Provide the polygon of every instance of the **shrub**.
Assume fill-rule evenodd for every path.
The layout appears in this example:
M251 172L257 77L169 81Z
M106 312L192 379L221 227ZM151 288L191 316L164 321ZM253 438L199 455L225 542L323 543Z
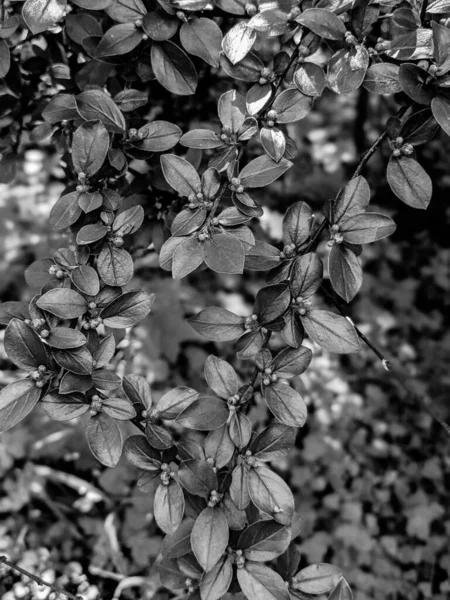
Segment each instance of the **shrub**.
M450 10L448 0L404 6L402 2L339 1L258 3L235 0L72 0L27 0L23 3L4 1L1 9L0 72L2 79L2 147L0 181L13 181L24 132L34 141L55 144L66 174L66 188L48 216L55 231L71 230L77 245L59 249L51 258L36 261L25 271L26 282L37 291L30 303L7 302L0 306L7 356L29 375L0 391L0 431L13 427L38 405L53 419L65 421L89 414L85 433L94 456L105 466L114 467L122 455L142 472L138 485L153 496L155 521L166 536L162 547L161 580L170 590L186 589L190 597L211 600L242 591L248 600L301 598L330 593L333 600L352 597L340 570L321 563L298 571L299 555L293 543L299 524L290 488L268 464L287 455L307 417L306 402L287 381L307 370L313 354L303 343L305 338L334 353L357 353L363 336L339 307L337 313L315 307L315 294L329 294L317 245L328 239L328 273L333 293L348 304L362 286L361 247L394 233L393 219L369 210L370 188L362 174L369 159L385 141L391 152L386 172L391 191L409 206L425 210L432 196L432 181L416 159L415 148L431 139L440 127L450 135L448 80L450 69L450 33L445 16ZM128 287L134 272L133 257L143 248L158 253L160 267L179 280L202 267L222 274L242 274L245 269L267 272L266 285L257 292L252 313L245 318L220 307L207 307L189 320L193 328L211 342L234 342L237 357L254 362L253 376L244 382L231 364L211 354L203 372L212 393L205 396L188 387L175 387L154 404L146 378L132 374L121 379L108 365L116 351L115 331L132 327L150 313L154 296ZM400 108L364 155L348 183L328 205L319 223L304 200L291 205L284 216L281 248L256 237L254 223L263 214L253 191L272 184L291 168L297 151L289 126L304 118L327 88L338 94L350 94L362 86L371 94L392 96ZM260 393L270 413L268 426L256 432L247 414L256 393ZM131 421L139 432L123 442L119 421ZM270 350L272 335L282 339L286 347L274 355ZM205 433L190 437L189 430Z

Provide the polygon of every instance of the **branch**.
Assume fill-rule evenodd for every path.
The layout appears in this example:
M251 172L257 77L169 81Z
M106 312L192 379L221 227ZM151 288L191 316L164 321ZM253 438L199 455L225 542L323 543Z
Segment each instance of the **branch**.
M54 592L65 595L68 598L72 600L83 600L81 596L75 595L49 583L37 576L14 564L7 560L6 556L0 556L0 564L4 564L7 566L32 580L40 586L44 586L50 588Z
M422 3L421 11L420 15L421 23L424 24L428 7L428 0L423 0Z

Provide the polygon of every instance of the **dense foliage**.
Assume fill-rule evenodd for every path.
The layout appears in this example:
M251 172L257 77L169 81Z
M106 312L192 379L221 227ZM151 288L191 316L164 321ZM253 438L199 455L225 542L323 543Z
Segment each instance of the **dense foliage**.
M292 542L300 527L291 490L268 464L286 456L295 444L296 428L304 426L308 412L302 396L286 381L306 371L313 355L303 339L341 354L358 352L362 335L336 302L337 312L316 307L315 294L334 294L348 304L362 285L361 247L393 234L396 225L390 217L369 210L371 191L361 172L384 140L392 153L386 166L388 183L397 197L412 208L427 209L432 193L431 179L415 158L415 147L430 141L440 127L449 134L450 96L447 91L450 66L450 30L446 26L450 2L340 1L257 3L221 0L213 4L200 0L145 1L135 0L28 0L1 6L0 74L2 79L2 148L0 181L11 181L15 177L16 158L25 129L36 144L51 138L62 158L68 185L50 213L49 222L56 231L71 230L77 245L59 249L51 258L34 262L25 272L27 283L38 292L30 303L8 302L1 305L1 322L7 326L4 341L9 358L30 375L0 391L0 431L12 428L38 405L53 419L65 421L89 414L85 432L93 455L105 466L114 467L122 455L143 472L138 485L154 498L154 515L159 528L167 535L162 546L161 580L169 589L186 590L190 597L211 600L242 591L249 600L303 598L330 593L331 600L351 598L351 592L339 568L322 563L298 570L299 554ZM255 294L253 312L245 317L220 307L207 307L189 320L192 327L209 341L235 343L236 356L254 364L253 375L244 382L229 362L210 354L203 372L212 394L204 395L188 387L175 387L154 404L147 379L137 375L118 376L108 365L116 353L116 331L132 327L149 314L155 296L126 288L134 273L134 258L148 251L158 252L160 266L178 280L201 268L225 274L242 274L244 270L267 271L266 285ZM271 185L292 167L297 151L288 126L306 117L326 88L338 94L350 94L362 86L370 93L394 97L399 106L346 185L328 205L320 223L304 200L291 205L284 216L281 248L255 237L255 221L264 214L257 201L258 188ZM247 414L258 392L272 415L264 429L255 431ZM217 102L218 120L210 120L210 110L203 80L223 91ZM123 441L119 421L131 421L141 432ZM327 283L317 245L323 238L328 240ZM199 112L198 126L186 130L183 109ZM270 340L281 339L285 347L273 354ZM128 167L135 159L145 166L140 172ZM194 103L176 98L194 95Z

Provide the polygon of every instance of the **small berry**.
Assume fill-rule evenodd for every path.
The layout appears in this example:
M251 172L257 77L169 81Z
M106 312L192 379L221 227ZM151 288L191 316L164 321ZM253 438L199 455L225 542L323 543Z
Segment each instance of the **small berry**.
M277 116L277 112L275 110L271 109L267 114L267 118L271 120L276 120Z
M244 187L241 185L239 185L236 190L237 193L241 193L241 195L244 191Z
M38 370L39 373L44 374L47 372L47 367L44 365L39 365Z
M35 382L35 386L39 388L43 388L45 385L45 381L39 380Z
M397 148L395 149L394 149L392 154L393 154L394 157L399 157L401 154L401 150Z
M36 370L30 373L30 377L33 381L37 381L40 380L41 376L40 372Z
M212 220L212 224L215 226L219 225L220 221L219 222L219 218L215 217Z
M220 136L220 138L222 141L226 141L228 140L228 136L224 133L223 132Z
M59 268L55 265L51 265L49 269L49 273L50 275L54 275L58 272Z
M135 20L134 24L136 28L142 28L143 24L143 20L142 19L139 19Z
M92 310L96 308L97 308L97 304L94 302L90 302L88 305L88 307Z
M200 192L196 194L196 198L199 200L203 200L203 194Z
M44 339L49 337L50 333L48 330L44 329L45 330L42 330L40 334L43 339L44 337Z
M56 273L56 278L59 279L63 279L65 275L65 273L61 270L59 269Z
M260 77L259 81L258 82L261 86L266 84L269 81L264 77Z
M412 155L414 152L414 148L412 145L412 144L407 143L403 145L400 150L403 155L408 156Z
M116 236L112 238L112 242L114 246L119 248L123 246L124 245L124 241L122 237L120 236Z

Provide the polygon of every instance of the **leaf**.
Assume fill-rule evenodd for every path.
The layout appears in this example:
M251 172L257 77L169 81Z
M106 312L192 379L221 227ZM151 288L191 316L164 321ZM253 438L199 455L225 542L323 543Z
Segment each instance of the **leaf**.
M143 28L146 34L154 41L164 41L173 37L178 30L179 20L166 13L165 10L155 10L147 13L143 20Z
M130 235L136 232L142 225L145 215L143 207L141 205L137 205L123 211L117 215L112 225L112 230L116 236L121 236Z
M209 396L201 396L193 402L178 415L176 421L188 429L194 429L202 431L210 431L219 428L227 422L229 415L229 411L226 403L219 399Z
M285 425L281 423L274 422L260 433L256 437L252 442L250 448L253 456L258 460L267 462L284 458L291 450L295 443L296 433L296 429Z
M158 402L157 407L157 413L159 417L164 420L173 420L186 408L194 401L198 398L198 392L188 387L176 387L162 396Z
M256 39L257 35L256 30L249 28L245 22L240 22L229 30L223 39L222 44L222 48L225 55L233 65L244 59L251 49Z
M220 27L212 19L202 18L184 22L180 30L180 40L186 51L195 56L202 58L205 62L214 67L219 67L220 62L219 58L222 48L222 33Z
M125 23L121 24L115 25L106 31L99 43L96 49L96 58L105 57L117 56L129 53L139 45L143 38L143 31L136 27L134 23Z
M77 267L71 272L71 279L73 284L84 294L92 296L97 295L100 289L100 281L96 270L92 267L87 265L83 266Z
M90 375L78 375L67 371L61 379L59 387L59 393L64 395L76 393L80 393L83 394L87 391L93 387L92 379Z
M309 29L322 38L333 40L342 40L344 37L346 32L346 28L342 20L336 15L329 10L317 8L312 8L306 10L297 17L296 16L296 21Z
M123 421L130 420L136 417L136 412L133 406L128 399L126 399L115 397L109 397L102 400L102 411L115 420L119 420ZM101 389L105 389L100 386L95 386ZM113 389L117 388L116 384Z
M425 209L427 208L432 196L432 181L427 173L415 159L405 156L395 157L391 156L387 169L387 180L392 190L396 196L406 204L414 208Z
M375 213L367 212L347 218L340 223L340 231L344 237L345 241L351 244L361 244L370 243L391 235L395 231L396 227L394 221L385 215Z
M366 73L363 85L370 93L388 95L400 92L402 88L399 79L399 66L391 63L378 63L370 66Z
M109 144L109 135L104 125L99 121L88 121L80 126L73 134L72 151L72 160L77 173L83 173L89 177L95 175L100 169L107 155Z
M207 212L206 208L200 208L198 209L185 209L178 213L172 223L171 231L173 235L178 237L182 236L186 236L197 231L202 226L205 221L207 216Z
M148 92L129 88L127 88L122 90L114 96L114 101L119 108L123 112L131 112L141 107L146 105L148 102Z
M286 146L286 142L284 134L282 131L275 127L263 127L260 133L261 143L265 151L275 162L279 162L285 153Z
M426 59L432 59L433 55L433 41L432 30L428 28L418 28L397 36L391 41L389 47L385 52L390 57L400 61Z
M114 337L111 333L110 335L102 339L100 343L93 356L96 363L96 368L99 369L103 367L108 364L114 355L116 347Z
M264 397L268 407L277 420L286 425L293 427L303 427L307 417L307 409L303 399L297 391L285 384L281 383L274 383L269 386L264 387Z
M53 97L44 109L41 116L49 123L53 124L58 123L64 120L73 120L78 118L78 114L74 95L59 93Z
M67 4L67 0L26 0L22 10L22 16L27 26L34 35L41 33L55 26L65 15L65 11Z
M250 440L252 433L252 423L248 417L240 411L236 411L231 415L231 419L229 423L229 435L233 443L237 448L241 449L247 446Z
M297 297L308 298L314 294L319 288L323 279L323 264L320 258L314 252L310 252L295 259L292 269L291 276L291 291L293 298Z
M402 64L399 69L399 81L403 92L416 102L422 104L429 105L433 97L433 90L428 83L429 73L417 65L413 64Z
M178 143L182 134L181 130L176 124L161 120L156 120L145 125L138 130L139 134L145 136L140 141L133 141L133 146L139 149L149 152L162 152L170 149Z
M153 71L158 82L170 92L179 95L190 95L195 93L197 87L198 79L196 70L192 62L182 49L170 41L160 42L153 43L151 51L151 59Z
M164 538L161 545L161 555L165 558L177 558L191 552L190 537L194 522L190 519L185 519L176 531Z
M178 474L181 483L187 491L194 495L202 497L208 500L212 491L217 489L219 485L216 474L211 465L204 460L190 459L182 462L179 467Z
M0 40L0 78L4 78L10 70L11 62L11 56L8 44L5 40Z
M230 587L233 576L233 570L231 561L229 557L226 557L218 562L212 569L203 576L200 585L200 594L201 600L218 600L224 596Z
M310 111L312 107L312 97L307 96L300 91L292 88L283 91L274 99L273 108L277 114L276 123L287 124L296 122L304 118Z
M41 340L35 331L21 320L14 318L10 322L4 334L4 348L11 361L20 368L27 370L32 370L36 369L40 366L48 366L49 362L45 347Z
M212 460L215 468L220 469L228 464L233 457L235 449L235 445L230 437L228 424L226 424L221 427L209 433L205 441L205 455L207 460Z
M250 469L248 476L248 489L251 500L256 507L263 512L271 516L271 518L283 525L289 525L292 519L294 512L294 499L291 490L281 478L271 470L260 465L259 467Z
M432 100L431 105L432 112L434 117L440 126L447 135L450 135L450 97L444 94L435 96Z
M82 118L88 121L97 120L101 121L107 130L116 133L123 133L126 128L125 120L121 111L112 99L101 90L88 90L76 96L76 103L77 109Z
M284 314L290 304L291 298L289 287L287 283L282 283L273 285L267 286L259 290L255 298L254 311L258 318L258 322L262 325L268 324L274 321Z
M248 163L240 173L239 177L241 184L245 187L254 188L263 187L268 185L277 179L287 171L291 167L293 163L283 158L278 162L273 161L268 155L261 155Z
M234 368L227 362L213 355L209 355L206 360L204 370L205 379L209 387L220 397L224 399L227 399L237 394L241 384L241 382Z
M119 427L113 419L101 412L96 415L91 417L88 422L86 429L86 434L88 443L91 450L96 459L102 464L108 467L115 467L121 457L122 449L122 438Z
M134 22L146 15L147 11L142 0L115 0L106 8L106 12L110 18L118 22L123 23Z
M196 315L188 319L192 327L205 338L214 341L231 341L236 339L244 333L244 324L245 318L236 315L225 309L216 307L210 307L203 310Z
M92 224L86 225L80 229L78 233L76 238L77 244L81 245L85 245L92 244L102 239L107 235L108 231L107 227L101 223Z
M85 413L89 409L89 405L86 402L81 394L59 394L55 392L52 392L43 397L39 405L50 418L60 421L67 421L78 417Z
M48 291L39 298L36 303L38 307L62 319L71 319L81 317L87 310L87 302L79 293L73 290L61 288L57 288Z
M111 244L105 244L98 257L97 266L98 273L103 281L108 285L122 287L130 281L134 273L134 265L132 257L125 249L117 247Z
M450 11L450 4L449 0L432 0L434 1L430 2L427 8L427 12L431 14L439 14L446 13Z
M359 45L348 50L342 49L335 53L328 63L327 81L330 89L339 94L348 94L353 92L360 87L364 79L369 65L370 59L368 51L363 45Z
M241 569L237 569L237 578L242 591L248 600L289 600L289 593L283 580L275 571L264 565L250 561Z
M0 324L5 326L9 324L10 320L15 317L21 320L30 318L29 309L29 303L20 301L8 301L0 303Z
M301 320L306 332L311 339L319 345L332 352L341 353L349 353L359 351L360 347L359 339L353 326L348 319L325 310L314 309L301 316Z
M299 201L289 207L283 219L283 241L285 245L294 244L295 247L299 247L309 238L312 224L313 216L310 206L305 201Z
M215 234L208 238L204 245L204 260L207 266L214 271L220 273L238 274L243 273L245 260L245 250L243 245L236 236L225 234Z
M96 368L92 376L92 380L95 387L100 390L106 391L110 391L115 390L121 385L122 381L120 377L115 373L111 370L98 368L96 364Z
M401 128L401 137L403 137L405 142L413 145L413 146L422 144L432 139L438 131L439 126L434 118L430 109L426 108L413 113L404 123Z
M267 562L274 559L287 550L291 539L291 529L271 520L261 520L253 523L242 532L237 543L237 548L245 551L244 556L247 560L259 562Z
M350 302L357 294L362 284L363 275L360 260L345 244L334 244L329 255L329 277L334 290L347 302Z
M41 393L41 389L36 387L33 381L29 379L24 379L15 382L3 388L0 392L0 433L13 427L26 417L33 409L39 400Z
M330 212L331 214L331 221L334 225L344 218L349 218L364 212L370 201L370 189L369 185L364 177L359 176L350 180L350 181L339 194L336 200L331 206Z
M294 82L300 92L305 95L314 97L321 96L325 88L326 82L325 74L322 67L311 62L305 62L298 65L294 75Z
M82 332L66 327L56 327L51 330L49 336L46 340L47 344L54 348L65 349L75 348L83 346L87 341Z
M334 589L342 576L341 570L331 564L323 563L311 565L303 569L296 574L292 581L293 588L307 594L311 594L318 595L327 593Z
M266 83L262 85L258 83L250 88L247 93L246 98L246 104L247 112L252 116L257 116L267 105L272 95L272 87L270 83Z
M175 279L180 279L186 276L195 270L203 263L204 255L204 245L195 237L188 238L183 238L180 244L176 248L173 255L172 274Z
M134 326L149 314L155 297L154 294L150 295L142 291L131 291L123 294L114 300L103 309L100 314L104 324L109 327L119 329Z
M307 369L312 359L312 353L310 349L302 346L299 349L285 348L278 353L272 361L271 366L279 377L285 378L289 378L300 375Z
M349 585L346 580L342 577L328 598L328 600L353 600L353 595Z
M239 131L245 121L246 109L246 105L244 97L235 90L229 90L229 91L221 95L218 102L218 112L219 118L223 127L228 128L235 134Z
M59 366L73 373L80 375L90 375L93 370L93 357L87 348L84 346L79 348L66 350L60 349L53 349L53 357Z
M127 438L124 445L124 453L128 462L137 468L152 471L160 471L161 464L160 455L156 450L151 447L144 435L134 435Z
M215 132L207 129L195 129L185 133L179 140L181 145L189 148L206 149L214 149L223 146L223 142Z
M154 499L154 515L156 522L162 531L169 535L174 533L182 523L185 504L183 492L179 484L173 479L171 479L169 485L160 484L156 491Z
M161 155L161 166L165 179L173 189L183 196L187 197L193 194L201 193L201 180L195 168L187 160L172 154Z
M82 213L82 210L79 205L78 202L79 193L75 192L71 192L59 198L52 208L49 217L49 223L53 229L58 230L64 229L74 224L78 220Z
M223 512L218 507L207 507L199 515L193 527L191 534L191 546L197 561L206 572L210 571L218 562L227 548L229 536L229 532L227 520Z

